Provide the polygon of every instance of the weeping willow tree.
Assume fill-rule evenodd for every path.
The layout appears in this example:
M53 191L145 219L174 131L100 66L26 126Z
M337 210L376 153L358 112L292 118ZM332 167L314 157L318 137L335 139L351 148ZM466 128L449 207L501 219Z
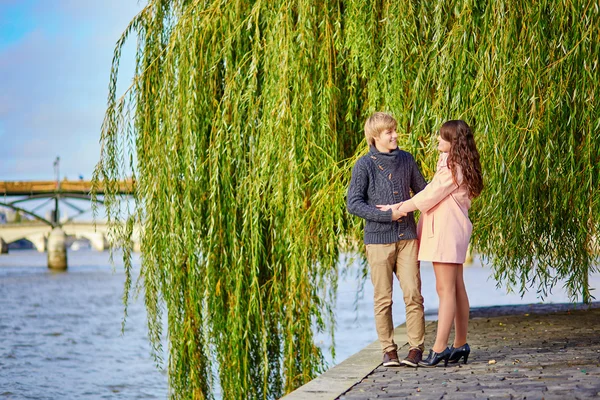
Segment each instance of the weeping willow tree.
M217 387L224 398L274 398L308 381L324 368L322 353L313 340L315 331L332 329L339 251L360 250L361 223L345 212L345 197L352 164L366 149L362 134L363 120L375 110L388 110L398 119L401 146L415 155L426 177L432 177L436 156L433 137L443 121L462 117L473 126L482 159L486 188L471 210L475 227L472 246L493 264L496 279L522 292L532 287L544 294L562 279L574 299L591 300L588 276L597 269L600 191L599 88L600 23L598 2L583 0L405 1L323 0L215 1L151 0L125 30L115 49L107 110L101 137L102 149L94 180L107 188L105 199L113 243L123 247L127 272L125 303L133 286L131 274L131 235L135 224L141 224L142 263L139 284L143 287L150 339L157 356L162 355L161 338L167 336L169 381L173 398L211 398ZM129 37L137 37L136 74L126 93L116 93L121 50ZM133 177L135 204L131 208L118 196L118 181Z

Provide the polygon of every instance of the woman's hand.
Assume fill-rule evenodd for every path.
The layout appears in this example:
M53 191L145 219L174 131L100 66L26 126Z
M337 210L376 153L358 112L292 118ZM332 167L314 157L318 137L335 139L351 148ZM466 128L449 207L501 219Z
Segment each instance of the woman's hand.
M397 203L389 205L376 205L377 208L383 211L386 211L392 209L392 210L397 209L401 208L399 207L404 203L400 202L398 203ZM407 215L406 214L405 212L403 216Z
M376 205L377 208L382 211L386 211L392 209L392 206L394 205Z
M392 220L395 221L407 215L407 213L398 210L401 205L402 205L402 201L401 203L398 203L390 205L375 205L378 209L383 211L392 210Z

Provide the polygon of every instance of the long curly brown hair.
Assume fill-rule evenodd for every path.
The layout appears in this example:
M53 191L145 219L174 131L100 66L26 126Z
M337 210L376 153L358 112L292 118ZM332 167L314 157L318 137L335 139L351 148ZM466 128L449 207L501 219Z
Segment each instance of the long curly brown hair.
M457 182L457 165L462 172L463 178L462 184L467 186L471 198L475 198L480 194L484 187L479 154L476 147L472 131L468 124L462 120L451 120L444 123L440 129L440 136L451 145L448 155L448 166L452 172L454 181Z

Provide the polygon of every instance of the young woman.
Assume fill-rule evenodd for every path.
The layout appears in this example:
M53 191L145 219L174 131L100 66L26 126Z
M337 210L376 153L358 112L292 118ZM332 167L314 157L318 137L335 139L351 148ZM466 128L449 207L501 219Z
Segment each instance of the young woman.
M436 278L436 288L439 298L438 325L435 343L427 358L419 363L419 366L432 367L443 361L445 366L450 362L458 362L462 358L467 362L470 351L467 339L469 312L469 303L463 279L463 267L472 230L472 225L468 216L471 200L479 195L483 187L480 159L470 127L463 120L452 120L443 124L439 132L438 149L441 153L438 162L436 172L431 182L420 192L407 201L390 206L377 206L383 209L394 208L404 213L419 209L421 213L418 228L418 236L420 240L418 260L432 262ZM455 326L455 337L452 348L447 347L453 321Z

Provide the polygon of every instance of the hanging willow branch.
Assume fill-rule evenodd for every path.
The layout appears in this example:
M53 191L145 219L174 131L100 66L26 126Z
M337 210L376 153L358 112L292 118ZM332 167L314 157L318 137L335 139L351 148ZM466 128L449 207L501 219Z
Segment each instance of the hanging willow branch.
M431 142L442 121L461 117L474 126L487 186L472 210L474 225L473 246L493 263L497 281L508 283L522 292L533 286L543 294L562 278L573 298L592 299L587 277L597 269L600 196L599 85L600 24L598 5L592 1L373 1L214 1L152 0L132 21L117 44L110 81L108 107L102 130L102 150L94 179L107 187L106 204L113 242L127 248L125 302L131 288L130 238L134 223L141 224L142 270L150 339L157 357L161 356L162 316L166 312L169 381L173 398L211 398L217 386L225 398L275 398L309 380L324 368L322 353L312 340L315 330L331 329L339 250L356 248L362 224L345 212L345 195L353 161L365 151L361 125L374 110L388 110L398 118L401 146L415 155L425 175L431 177L436 155ZM116 88L122 46L133 33L137 38L136 75L130 88L120 98ZM135 178L135 207L130 211L118 196L118 180Z

